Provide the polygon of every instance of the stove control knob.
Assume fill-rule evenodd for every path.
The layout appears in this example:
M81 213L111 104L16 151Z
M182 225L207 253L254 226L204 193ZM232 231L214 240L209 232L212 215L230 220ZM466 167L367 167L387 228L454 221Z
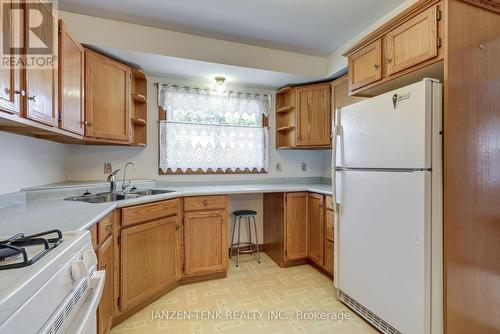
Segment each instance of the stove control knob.
M94 249L88 249L83 251L83 260L87 265L89 267L96 267L97 265L97 258L96 253L92 250Z
M80 260L73 262L71 268L71 272L72 276L75 281L78 281L88 276L89 274L89 270L88 266L84 260Z

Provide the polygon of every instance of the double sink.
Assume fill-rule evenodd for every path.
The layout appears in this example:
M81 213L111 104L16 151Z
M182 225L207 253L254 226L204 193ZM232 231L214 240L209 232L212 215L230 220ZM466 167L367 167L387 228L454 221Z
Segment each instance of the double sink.
M127 192L106 193L92 194L84 194L84 195L65 198L65 200L72 201L78 201L90 203L102 203L111 202L136 198L146 196L156 195L175 192L176 191L170 190L148 189L138 189Z

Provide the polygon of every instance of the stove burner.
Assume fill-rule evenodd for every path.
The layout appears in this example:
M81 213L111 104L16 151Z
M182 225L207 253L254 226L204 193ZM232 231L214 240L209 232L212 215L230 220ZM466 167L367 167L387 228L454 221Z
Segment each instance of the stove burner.
M21 233L0 242L0 261L9 260L18 256L22 258L22 262L11 263L9 264L0 265L0 270L4 270L20 268L28 266L36 262L51 250L59 245L63 240L61 231L57 230L53 230L27 236ZM35 246L38 245L43 245L44 249L37 254L30 258L29 258L25 248L31 246ZM57 236L53 238L43 238L47 236L54 235L57 234Z

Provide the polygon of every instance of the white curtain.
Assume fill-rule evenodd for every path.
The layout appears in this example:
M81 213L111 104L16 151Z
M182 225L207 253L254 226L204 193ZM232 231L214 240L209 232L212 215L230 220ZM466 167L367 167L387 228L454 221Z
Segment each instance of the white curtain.
M270 95L231 92L222 95L215 95L211 90L164 85L159 85L159 105L167 112L167 121L160 121L160 167L165 173L169 168L173 171L191 169L195 171L201 168L203 171L220 169L225 170L249 170L268 171L268 129L263 126L263 116L269 114L270 102Z

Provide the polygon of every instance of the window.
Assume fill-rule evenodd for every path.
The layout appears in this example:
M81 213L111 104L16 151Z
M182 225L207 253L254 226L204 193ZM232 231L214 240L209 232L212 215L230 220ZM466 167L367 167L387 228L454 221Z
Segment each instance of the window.
M264 125L264 120L269 111L270 105L270 96L266 95L235 92L229 92L222 96L216 95L210 90L159 84L159 105L166 113L166 119L160 121L160 170L164 173L259 173L266 172L268 168L268 128Z

